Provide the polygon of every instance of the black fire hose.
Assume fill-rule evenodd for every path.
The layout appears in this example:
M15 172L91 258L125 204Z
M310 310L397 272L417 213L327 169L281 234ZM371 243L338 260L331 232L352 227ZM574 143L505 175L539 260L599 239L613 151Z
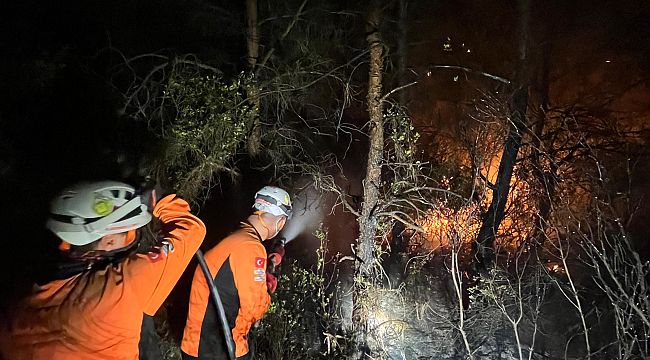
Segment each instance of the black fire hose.
M198 260L207 283L218 314L226 342L228 354L230 360L236 360L234 343L229 325L226 317L224 308L211 274L203 254L199 248L195 255Z

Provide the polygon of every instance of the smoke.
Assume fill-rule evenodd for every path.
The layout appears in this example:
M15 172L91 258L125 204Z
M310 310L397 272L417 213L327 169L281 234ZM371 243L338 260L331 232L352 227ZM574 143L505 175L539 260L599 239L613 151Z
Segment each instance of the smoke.
M284 237L287 243L295 239L302 234L315 231L323 217L321 205L321 194L316 191L313 187L309 187L295 197L293 204L293 214L280 234L280 236Z

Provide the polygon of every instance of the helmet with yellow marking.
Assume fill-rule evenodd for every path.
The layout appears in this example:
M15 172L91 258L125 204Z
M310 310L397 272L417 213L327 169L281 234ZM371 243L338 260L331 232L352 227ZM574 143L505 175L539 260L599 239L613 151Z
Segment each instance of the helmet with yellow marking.
M291 216L292 206L289 194L284 190L278 187L270 186L266 186L255 193L255 202L253 206L256 210L269 213L273 215L279 216L283 215L289 217Z
M64 241L73 245L78 246L89 244L107 235L121 233L137 229L149 223L151 218L147 205L143 204L140 197L132 186L120 182L110 181L89 183L80 183L66 189L53 199L51 204L50 216L45 226Z

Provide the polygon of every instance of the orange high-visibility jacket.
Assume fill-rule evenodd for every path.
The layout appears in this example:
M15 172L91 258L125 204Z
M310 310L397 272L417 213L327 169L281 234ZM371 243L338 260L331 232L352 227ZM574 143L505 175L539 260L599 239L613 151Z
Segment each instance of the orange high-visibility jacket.
M143 313L152 314L159 308L174 286L205 237L205 227L201 220L190 213L189 205L183 200L172 195L164 198L155 206L153 214L161 221L165 239L173 244L173 251L154 260L145 254L134 254L116 265L108 265L101 270L87 271L62 280L54 280L42 286L35 285L32 294L23 300L14 311L7 328L0 329L0 349L5 360L115 359L138 360L138 345L143 317Z
M220 295L235 344L237 357L246 355L249 351L247 338L251 326L265 314L270 304L270 296L267 291L266 280L266 265L267 255L260 236L250 223L242 223L240 229L225 238L204 255ZM202 359L225 358L225 341L214 305L210 298L210 292L202 270L198 266L194 275L190 297L189 310L181 348L185 354Z

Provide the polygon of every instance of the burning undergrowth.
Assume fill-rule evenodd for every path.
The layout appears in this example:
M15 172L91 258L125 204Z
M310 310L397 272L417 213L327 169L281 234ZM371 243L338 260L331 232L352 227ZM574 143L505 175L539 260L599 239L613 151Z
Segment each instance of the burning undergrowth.
M487 207L493 191L487 186L482 189L480 200L476 201L465 201L461 202L444 199L425 212L415 221L422 232L410 231L406 234L411 240L411 248L417 252L442 250L451 246L459 246L468 250L476 239L483 220L482 217ZM495 245L504 255L522 247L534 230L535 219L534 202L531 198L530 185L517 177L513 177L506 207L506 213L496 235L497 241ZM451 191L451 187L446 190Z

